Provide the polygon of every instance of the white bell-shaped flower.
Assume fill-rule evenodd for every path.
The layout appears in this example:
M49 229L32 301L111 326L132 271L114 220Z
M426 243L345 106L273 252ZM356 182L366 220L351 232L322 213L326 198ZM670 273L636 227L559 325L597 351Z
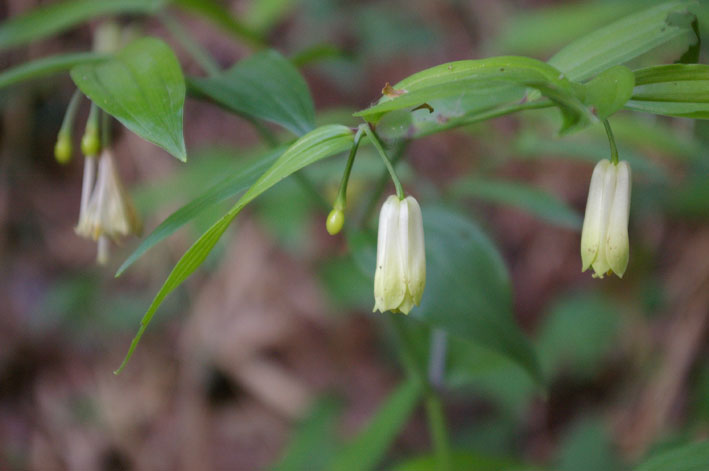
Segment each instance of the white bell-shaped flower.
M614 164L604 159L599 162L594 169L590 185L581 239L582 271L592 267L594 271L594 277L603 278L604 275L614 273L621 279L626 270L629 258L628 224L631 188L631 171L628 163L624 161Z
M95 186L85 207L82 194L82 209L76 231L80 235L97 240L101 236L107 236L113 239L132 234L140 233L141 225L131 200L125 191L121 182L114 163L112 154L110 150L104 150L99 159Z
M419 305L423 294L426 280L426 269L424 235L422 217L420 207L415 199L409 196L402 200L393 194L384 203L381 210L379 222L377 250L377 258L374 285L375 306L373 310L399 312L408 314L414 305Z

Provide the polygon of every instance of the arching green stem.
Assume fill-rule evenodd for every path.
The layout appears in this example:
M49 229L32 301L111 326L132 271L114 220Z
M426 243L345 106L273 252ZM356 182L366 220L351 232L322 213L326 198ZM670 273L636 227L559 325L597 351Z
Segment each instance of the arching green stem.
M395 186L397 195L400 200L404 200L405 196L401 183L385 150L381 141L371 125L372 124L360 125L360 129L363 128L382 158Z
M344 210L346 206L346 195L348 183L355 158L362 134L364 133L364 129L360 127L355 134L353 144L351 148L344 172L341 181L337 197L334 204L334 208L340 210Z
M614 165L618 165L618 153L617 148L612 130L609 123L607 119L604 119L603 122L609 141L611 153L611 161Z

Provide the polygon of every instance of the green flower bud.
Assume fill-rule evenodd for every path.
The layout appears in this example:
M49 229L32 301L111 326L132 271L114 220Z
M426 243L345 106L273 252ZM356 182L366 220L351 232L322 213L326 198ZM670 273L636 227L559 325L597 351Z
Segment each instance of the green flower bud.
M334 235L340 232L344 224L345 219L344 212L340 209L334 208L329 214L326 221L326 227L327 231L330 235Z
M421 210L416 200L410 196L402 200L392 194L385 202L380 213L377 249L377 262L375 274L374 289L375 305L373 310L399 312L408 314L414 305L419 305L423 294L426 278L425 246Z
M81 147L82 153L86 156L95 156L99 153L101 144L99 139L98 134L95 130L91 131L88 128L81 141Z
M73 152L71 139L70 134L60 133L57 138L54 150L55 158L57 162L64 165L70 162Z

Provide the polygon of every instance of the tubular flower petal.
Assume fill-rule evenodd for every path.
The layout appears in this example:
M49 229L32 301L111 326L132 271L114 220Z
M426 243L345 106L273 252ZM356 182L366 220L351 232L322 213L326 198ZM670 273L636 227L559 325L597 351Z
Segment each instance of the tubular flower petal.
M629 165L624 160L615 165L607 160L602 160L595 167L591 180L582 233L581 244L582 272L592 267L594 271L594 277L601 278L605 275L613 273L622 278L628 265L629 255L628 224L631 187L631 174Z
M115 167L112 154L109 150L104 150L99 159L96 183L85 210L80 218L76 231L80 235L96 240L103 235L116 239L122 236L140 233L141 225L131 201L124 190Z
M380 213L377 252L377 262L375 274L374 289L375 305L373 310L383 312L387 310L408 314L413 307L420 304L425 285L426 273L424 236L421 210L416 200L410 196L402 200L392 194L385 202Z

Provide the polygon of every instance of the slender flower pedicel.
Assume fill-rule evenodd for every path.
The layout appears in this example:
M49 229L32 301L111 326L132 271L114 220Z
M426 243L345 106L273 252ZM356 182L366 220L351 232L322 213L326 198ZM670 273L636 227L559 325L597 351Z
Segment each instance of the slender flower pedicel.
M607 274L615 273L620 279L624 275L629 261L629 250L628 227L631 187L631 173L629 165L625 160L615 164L605 159L597 164L592 175L583 226L581 241L582 270L585 271L592 266L595 278L602 278Z
M388 310L408 314L415 305L419 305L423 294L426 278L425 246L421 210L416 200L411 195L401 200L393 194L385 202L380 212L377 252L377 262L375 274L374 289L375 305L373 310L383 312Z

